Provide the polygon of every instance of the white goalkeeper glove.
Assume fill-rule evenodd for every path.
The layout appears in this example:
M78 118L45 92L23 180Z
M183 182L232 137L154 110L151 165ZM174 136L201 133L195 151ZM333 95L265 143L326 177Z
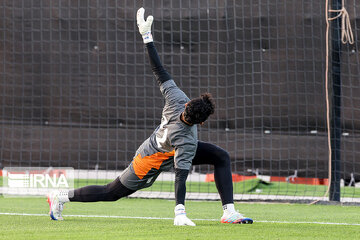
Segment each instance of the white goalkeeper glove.
M196 226L194 222L193 222L186 216L185 207L183 204L179 204L175 207L175 211L174 225L182 226L186 225L191 226Z
M148 16L146 22L144 19L144 14L145 10L142 6L137 12L137 25L139 29L140 34L142 35L143 41L145 44L151 42L153 42L153 38L151 32L151 27L153 20L153 16L150 15Z

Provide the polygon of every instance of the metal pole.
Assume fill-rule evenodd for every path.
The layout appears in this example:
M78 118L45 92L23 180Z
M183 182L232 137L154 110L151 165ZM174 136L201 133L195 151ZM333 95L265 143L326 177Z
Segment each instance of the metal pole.
M341 66L340 62L341 58L341 19L340 17L331 21L331 69L332 89L331 120L331 144L332 150L331 169L331 173L332 177L331 179L330 186L329 201L340 201L341 158L341 90ZM342 0L332 0L331 9L336 10L342 8Z

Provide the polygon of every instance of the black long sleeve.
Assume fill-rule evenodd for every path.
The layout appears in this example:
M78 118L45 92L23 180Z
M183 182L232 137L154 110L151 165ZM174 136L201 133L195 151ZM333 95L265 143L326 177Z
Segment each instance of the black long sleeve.
M181 204L185 205L186 186L186 180L188 176L189 170L181 169L175 169L175 193L176 205Z
M172 79L171 75L166 71L162 65L162 64L158 55L157 51L153 42L150 42L146 44L146 46L148 53L149 59L153 73L154 74L159 85L171 79Z

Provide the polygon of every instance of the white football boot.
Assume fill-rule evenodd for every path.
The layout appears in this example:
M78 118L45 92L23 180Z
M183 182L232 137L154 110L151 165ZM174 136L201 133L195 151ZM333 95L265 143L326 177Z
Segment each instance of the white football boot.
M64 196L59 196L65 194L58 191L52 191L48 196L47 201L49 204L49 209L50 207L49 214L52 220L63 220L62 213L63 209L64 201L61 201Z
M221 219L221 223L239 224L252 224L253 222L254 221L250 218L247 218L243 216L243 215L236 211L229 212L225 211Z

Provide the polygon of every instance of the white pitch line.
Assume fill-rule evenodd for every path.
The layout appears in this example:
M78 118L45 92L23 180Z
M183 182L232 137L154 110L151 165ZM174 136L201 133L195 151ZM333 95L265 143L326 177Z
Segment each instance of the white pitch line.
M312 224L329 225L345 225L356 226L360 226L360 224L354 223L343 223L325 222L297 222L279 221L271 221L261 220L257 221L257 220L253 222L269 223L273 223L286 224Z
M126 219L140 219L159 220L173 220L173 218L150 217L146 217L126 216L96 215L62 215L65 217L69 217L90 218L105 218ZM296 222L284 221L276 221L258 220L254 220L254 222L263 223L267 223L288 224L309 224L330 225L343 225L356 226L360 226L360 224L356 223L346 223L324 222L306 222L298 221L300 222L294 221ZM41 214L19 213L1 213L0 211L0 215L17 216L44 216L48 217L50 215L46 214ZM219 221L219 219L193 219L191 220L200 221Z

